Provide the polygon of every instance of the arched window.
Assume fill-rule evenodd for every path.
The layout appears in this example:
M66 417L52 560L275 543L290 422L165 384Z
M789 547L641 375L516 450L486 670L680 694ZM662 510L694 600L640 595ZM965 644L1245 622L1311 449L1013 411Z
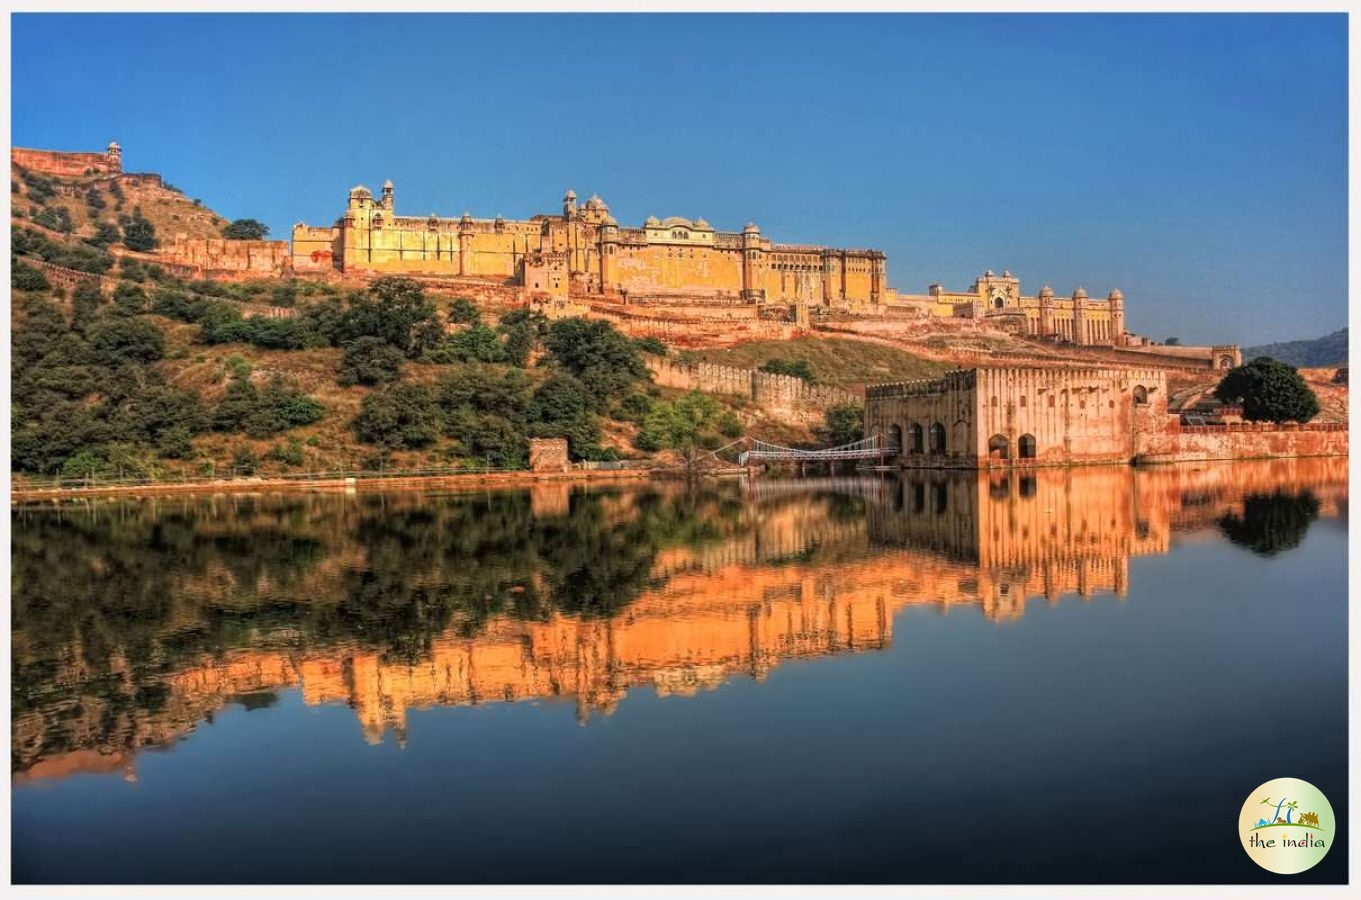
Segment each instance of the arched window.
M1133 401L1136 406L1148 404L1148 392L1145 386L1141 385L1136 385L1133 390Z
M1021 395L1019 399L1019 406L1024 409L1027 405L1027 399L1025 395Z
M903 446L902 441L902 431L901 426L894 424L889 428L888 440L889 448L896 450L901 451Z
M916 423L912 423L909 427L908 435L909 439L909 451L911 454L918 455L924 452L923 430L920 424Z
M1002 309L1004 306L1004 297L999 296L994 299L994 309Z
M936 454L944 454L946 451L946 432L944 427L941 423L937 422L931 425L929 430L930 446L931 453Z
M998 399L995 395L991 397L990 405L994 408L998 407Z
M1033 434L1024 434L1019 439L1018 444L1019 456L1023 459L1035 459L1037 450L1036 439Z
M1010 460L1010 444L1009 440L1005 435L997 434L990 438L988 444L988 454L990 459L999 460Z
M1233 368L1233 359L1229 356L1222 356L1219 361L1219 369L1229 369Z
M1052 409L1055 407L1055 397L1052 393L1048 397L1048 407Z

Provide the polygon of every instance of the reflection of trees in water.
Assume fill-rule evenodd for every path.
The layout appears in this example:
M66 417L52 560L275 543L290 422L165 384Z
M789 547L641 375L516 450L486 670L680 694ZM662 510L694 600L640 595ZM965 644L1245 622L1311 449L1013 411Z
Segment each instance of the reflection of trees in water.
M1230 513L1218 519L1220 529L1230 541L1249 550L1258 555L1270 557L1299 546L1312 523L1319 517L1320 502L1311 491L1306 490L1295 494L1278 491L1268 494L1253 494L1244 499L1242 516Z

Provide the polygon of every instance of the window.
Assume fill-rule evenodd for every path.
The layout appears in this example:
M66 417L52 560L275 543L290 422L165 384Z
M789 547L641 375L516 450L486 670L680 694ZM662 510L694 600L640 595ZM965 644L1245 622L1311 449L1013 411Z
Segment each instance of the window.
M1022 395L1019 399L1019 406L1024 409L1027 405L1027 400L1026 396Z
M1020 458L1025 459L1035 459L1037 447L1036 438L1031 434L1025 434L1020 437L1018 444Z
M941 423L937 422L931 425L929 432L931 452L937 454L944 454L946 451L946 434L944 426Z
M1148 392L1146 387L1142 385L1135 385L1133 392L1133 401L1136 406L1148 405Z

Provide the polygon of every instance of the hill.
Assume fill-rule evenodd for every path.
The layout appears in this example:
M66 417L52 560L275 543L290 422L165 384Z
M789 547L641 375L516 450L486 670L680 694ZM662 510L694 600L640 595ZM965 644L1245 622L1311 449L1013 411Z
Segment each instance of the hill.
M1310 340L1299 340L1243 348L1243 358L1248 360L1261 356L1268 356L1298 368L1340 366L1348 363L1348 329L1344 328L1326 336Z
M691 350L680 354L682 359L745 368L760 368L770 362L805 363L818 384L857 389L865 384L881 383L933 377L954 367L948 363L915 355L905 350L853 338L807 336L788 340L754 341L723 349Z
M86 240L94 239L100 224L121 226L123 218L140 209L142 216L154 226L156 236L162 246L169 245L178 233L193 238L220 237L228 220L174 186L151 174L95 173L77 176L61 176L28 169L11 160L11 215L14 223L27 221Z

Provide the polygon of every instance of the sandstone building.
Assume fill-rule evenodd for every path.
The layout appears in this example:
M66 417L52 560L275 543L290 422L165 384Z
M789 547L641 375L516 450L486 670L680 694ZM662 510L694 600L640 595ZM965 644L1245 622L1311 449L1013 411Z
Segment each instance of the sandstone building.
M1237 424L1185 426L1179 414L1169 412L1165 370L1151 367L1109 368L1001 366L958 370L937 378L866 387L865 434L881 436L902 466L916 468L984 468L1020 465L1061 465L1334 455L1347 454L1346 426L1330 424Z
M388 180L377 198L362 185L351 190L343 216L329 228L298 224L293 231L293 267L298 271L333 268L348 274L443 275L495 279L522 284L526 289L551 295L613 294L637 297L674 296L743 303L880 304L886 297L886 255L879 250L854 250L774 243L750 223L739 233L719 231L703 219L650 217L638 229L619 225L598 195L579 205L574 191L565 193L560 214L533 216L526 220L455 218L398 216L395 210L393 184Z

